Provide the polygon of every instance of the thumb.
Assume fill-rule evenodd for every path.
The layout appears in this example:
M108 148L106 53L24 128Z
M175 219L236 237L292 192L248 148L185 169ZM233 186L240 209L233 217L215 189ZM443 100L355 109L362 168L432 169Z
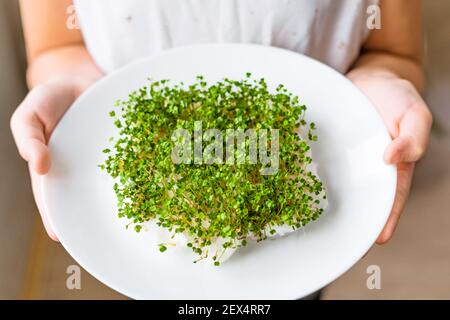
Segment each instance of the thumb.
M43 174L47 173L50 167L50 155L47 147L47 143L51 133L57 122L74 99L71 86L55 83L51 83L38 86L30 91L23 101L12 115L10 125L20 155L29 163L32 170L39 174Z
M49 151L46 143L46 139L44 133L45 129L43 124L34 113L32 110L26 110L18 108L18 109L11 118L11 129L19 152L23 159L27 161L34 172L41 175L47 173L51 164Z
M424 153L425 147L421 146L413 137L409 136L399 136L392 141L390 145L386 149L384 155L385 161L390 164L394 164L404 162L414 162L418 160L422 157Z
M414 162L420 159L425 153L428 143L432 120L431 114L423 101L420 101L418 106L413 108L404 115L399 124L399 134L390 144L385 151L384 156L385 161L390 164L405 162Z
M46 174L49 171L51 164L50 154L47 146L44 141L33 138L23 138L24 140L19 148L19 150L25 160L29 162L30 168L35 172L40 175Z

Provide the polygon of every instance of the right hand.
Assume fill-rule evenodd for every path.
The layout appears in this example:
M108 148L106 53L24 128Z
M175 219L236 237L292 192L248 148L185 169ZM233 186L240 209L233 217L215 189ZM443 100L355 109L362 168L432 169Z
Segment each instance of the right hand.
M89 87L95 80L76 77L57 77L37 86L30 91L26 97L13 114L11 120L11 129L19 152L23 159L28 162L32 183L33 193L46 230L51 239L58 241L57 237L50 226L46 214L43 209L40 186L40 176L45 174L49 171L51 164L51 158L47 144L55 127L63 115L66 111L83 91Z

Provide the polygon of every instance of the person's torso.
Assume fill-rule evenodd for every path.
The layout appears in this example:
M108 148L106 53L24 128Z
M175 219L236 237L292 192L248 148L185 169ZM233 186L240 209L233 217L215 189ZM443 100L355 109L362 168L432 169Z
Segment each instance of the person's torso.
M199 43L224 42L254 43L279 47L306 54L327 64L341 72L346 72L359 54L361 46L369 34L366 24L368 6L377 2L376 0L196 0L73 0L87 47L93 58L103 71L109 72L136 59L151 55L168 48Z

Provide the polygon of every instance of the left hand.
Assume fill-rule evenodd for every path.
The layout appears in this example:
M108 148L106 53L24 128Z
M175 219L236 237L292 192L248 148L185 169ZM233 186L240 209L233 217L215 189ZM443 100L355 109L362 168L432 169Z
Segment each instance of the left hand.
M394 203L388 220L376 242L383 245L392 237L409 194L415 163L422 157L427 148L432 121L432 116L426 104L416 89L409 81L401 79L390 73L368 74L352 74L350 71L349 78L371 101L381 116L393 140L386 149L384 155L385 162L389 164L397 164L397 185Z

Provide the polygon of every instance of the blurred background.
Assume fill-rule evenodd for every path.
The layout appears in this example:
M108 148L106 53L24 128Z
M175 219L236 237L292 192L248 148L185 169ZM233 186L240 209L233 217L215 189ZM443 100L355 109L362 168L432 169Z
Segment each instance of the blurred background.
M427 67L428 87L426 97L434 115L435 122L427 155L417 166L412 193L394 238L387 245L374 247L362 260L322 292L322 299L450 299L450 110L449 106L450 96L450 0L425 0L424 5L424 23L427 46ZM17 153L9 127L10 115L26 94L25 74L26 64L17 0L0 0L0 295L0 299L127 299L93 279L86 271L81 272L81 290L67 290L66 283L68 266L77 264L60 245L49 240L44 231L33 199L26 165ZM381 271L381 289L368 290L366 283L368 277L367 268L372 265L379 266Z

